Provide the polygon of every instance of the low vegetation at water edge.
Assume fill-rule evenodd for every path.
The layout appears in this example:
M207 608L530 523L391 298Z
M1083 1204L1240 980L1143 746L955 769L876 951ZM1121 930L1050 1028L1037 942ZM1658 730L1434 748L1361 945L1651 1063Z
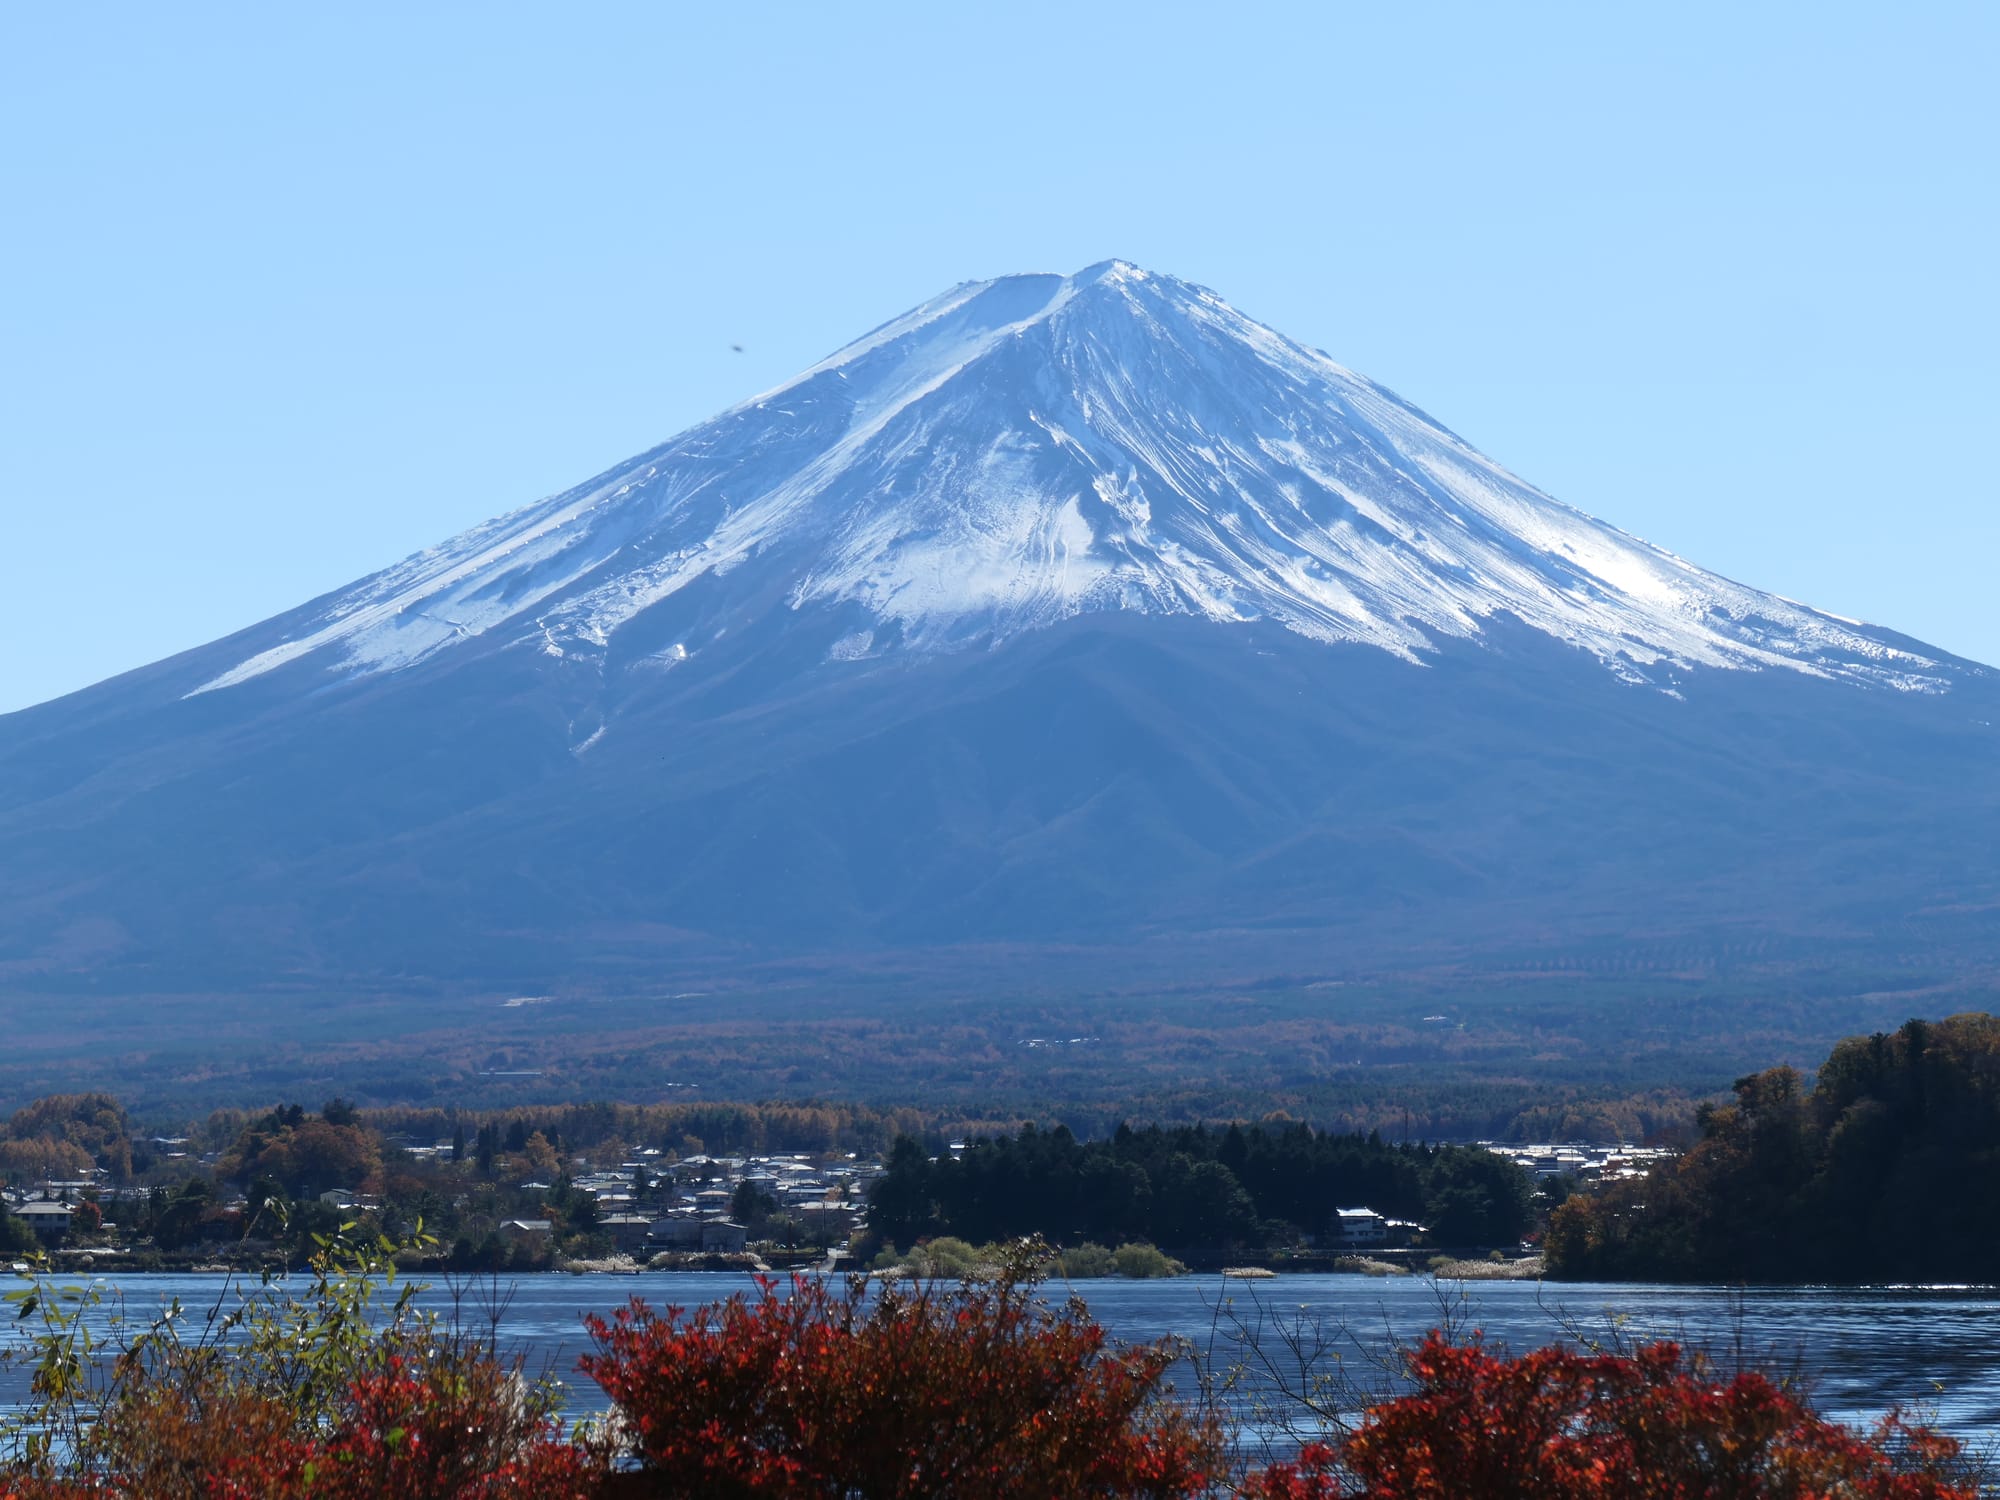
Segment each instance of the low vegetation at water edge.
M918 1242L910 1251L900 1253L893 1247L884 1248L873 1261L872 1270L899 1273L926 1279L986 1280L1001 1274L1021 1255L1019 1242L973 1245L951 1236ZM1080 1245L1051 1251L1035 1265L1041 1273L1071 1281L1109 1278L1156 1279L1185 1275L1189 1267L1150 1244L1130 1242L1111 1248L1088 1241Z

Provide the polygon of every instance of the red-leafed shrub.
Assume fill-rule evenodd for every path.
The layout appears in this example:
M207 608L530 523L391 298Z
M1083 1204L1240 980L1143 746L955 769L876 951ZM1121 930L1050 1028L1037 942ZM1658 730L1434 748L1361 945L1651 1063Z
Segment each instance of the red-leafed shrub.
M1293 1463L1273 1466L1247 1484L1250 1500L1610 1500L1972 1500L1975 1490L1951 1477L1959 1446L1947 1437L1891 1415L1867 1437L1816 1415L1797 1397L1756 1372L1723 1377L1670 1341L1643 1346L1631 1354L1592 1354L1554 1346L1509 1359L1473 1341L1455 1345L1434 1332L1408 1359L1415 1390L1370 1410L1359 1428L1337 1446L1313 1445Z
M839 1289L801 1277L784 1294L767 1279L757 1294L688 1313L673 1307L658 1315L637 1299L610 1320L587 1319L598 1349L581 1362L617 1405L642 1468L619 1478L616 1494L750 1500L857 1495L882 1500L950 1495L962 1500L1011 1500L1015 1497L1187 1497L1206 1493L1223 1472L1220 1439L1212 1424L1158 1398L1171 1346L1113 1350L1077 1301L1051 1309L1015 1280L945 1289L932 1285L892 1286L872 1294L858 1281Z
M90 1437L91 1479L77 1482L21 1481L13 1491L0 1486L0 1500L299 1500L592 1500L605 1467L591 1452L565 1441L553 1422L539 1413L511 1370L489 1358L445 1349L427 1354L391 1353L354 1379L334 1403L334 1423L324 1432L302 1431L297 1412L285 1400L247 1388L223 1362L175 1369L170 1379L128 1386Z
M114 1317L124 1336L109 1349L96 1342L87 1315L105 1301L100 1286L71 1287L37 1276L3 1297L30 1336L5 1359L27 1367L29 1401L0 1420L0 1500L589 1500L609 1466L598 1446L569 1442L555 1418L555 1392L529 1383L484 1340L461 1336L413 1305L417 1287L397 1284L393 1242L343 1232L320 1239L303 1288L227 1288L191 1338L178 1300L142 1326Z
M1337 1449L1326 1443L1306 1444L1295 1461L1275 1463L1250 1477L1240 1491L1247 1500L1344 1500L1362 1493L1346 1482Z
M289 1500L471 1500L587 1500L594 1492L600 1468L533 1408L517 1376L489 1358L429 1360L394 1354L353 1382L336 1427L284 1470L288 1486L268 1492Z
M88 1493L105 1497L145 1496L152 1500L228 1500L282 1493L282 1480L304 1459L308 1446L299 1438L296 1413L283 1400L251 1390L214 1360L178 1369L172 1379L129 1383L105 1412L89 1439L89 1456L98 1481Z

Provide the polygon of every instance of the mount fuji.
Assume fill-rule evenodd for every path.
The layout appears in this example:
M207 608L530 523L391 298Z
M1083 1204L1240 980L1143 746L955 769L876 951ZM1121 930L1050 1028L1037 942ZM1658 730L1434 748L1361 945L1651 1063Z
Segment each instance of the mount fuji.
M2000 683L1989 668L1719 577L1542 494L1391 392L1251 320L1205 289L1114 260L1067 277L1029 274L961 285L880 327L797 377L597 477L228 638L0 721L0 980L141 987L430 981L476 985L644 985L744 965L942 964L1040 986L1122 965L1252 977L1433 959L1756 943L1989 963L2000 882Z

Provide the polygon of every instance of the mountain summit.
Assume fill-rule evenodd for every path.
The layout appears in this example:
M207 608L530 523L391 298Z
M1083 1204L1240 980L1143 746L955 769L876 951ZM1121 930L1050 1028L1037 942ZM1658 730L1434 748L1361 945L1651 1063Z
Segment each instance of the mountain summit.
M232 637L0 721L0 981L168 987L283 982L318 992L378 981L629 987L782 959L855 974L885 962L1051 988L1147 963L1231 977L1509 954L1866 949L1974 962L2000 889L1994 674L1928 646L1722 579L1537 492L1392 393L1245 317L1209 291L1114 260L1080 272L965 283L875 330L792 380L598 477Z
M1254 322L1203 288L1111 260L1069 277L1031 274L963 284L877 329L791 381L577 488L483 526L343 591L192 691L220 690L299 660L347 677L399 669L477 640L570 660L622 663L637 653L675 664L701 654L750 607L788 609L834 661L990 646L1079 615L1116 611L1234 623L1271 620L1311 640L1370 644L1414 662L1443 638L1477 639L1502 615L1594 656L1623 678L1667 687L1696 666L1780 667L1928 691L1949 683L1941 662L1862 627L1720 579L1557 502L1514 477L1395 395Z

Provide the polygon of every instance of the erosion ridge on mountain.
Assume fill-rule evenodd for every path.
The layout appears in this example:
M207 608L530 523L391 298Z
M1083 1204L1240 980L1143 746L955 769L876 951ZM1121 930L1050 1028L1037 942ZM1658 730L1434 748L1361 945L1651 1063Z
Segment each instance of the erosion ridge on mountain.
M270 982L327 994L353 983L628 987L799 961L850 974L890 962L1040 989L1150 966L1235 979L1636 944L1765 941L1794 954L1825 947L1963 972L1990 965L2000 878L1995 675L1926 645L1720 578L1535 491L1399 398L1178 280L1110 261L1072 276L1015 276L957 286L770 391L569 492L513 512L282 617L0 722L0 981L166 989Z

